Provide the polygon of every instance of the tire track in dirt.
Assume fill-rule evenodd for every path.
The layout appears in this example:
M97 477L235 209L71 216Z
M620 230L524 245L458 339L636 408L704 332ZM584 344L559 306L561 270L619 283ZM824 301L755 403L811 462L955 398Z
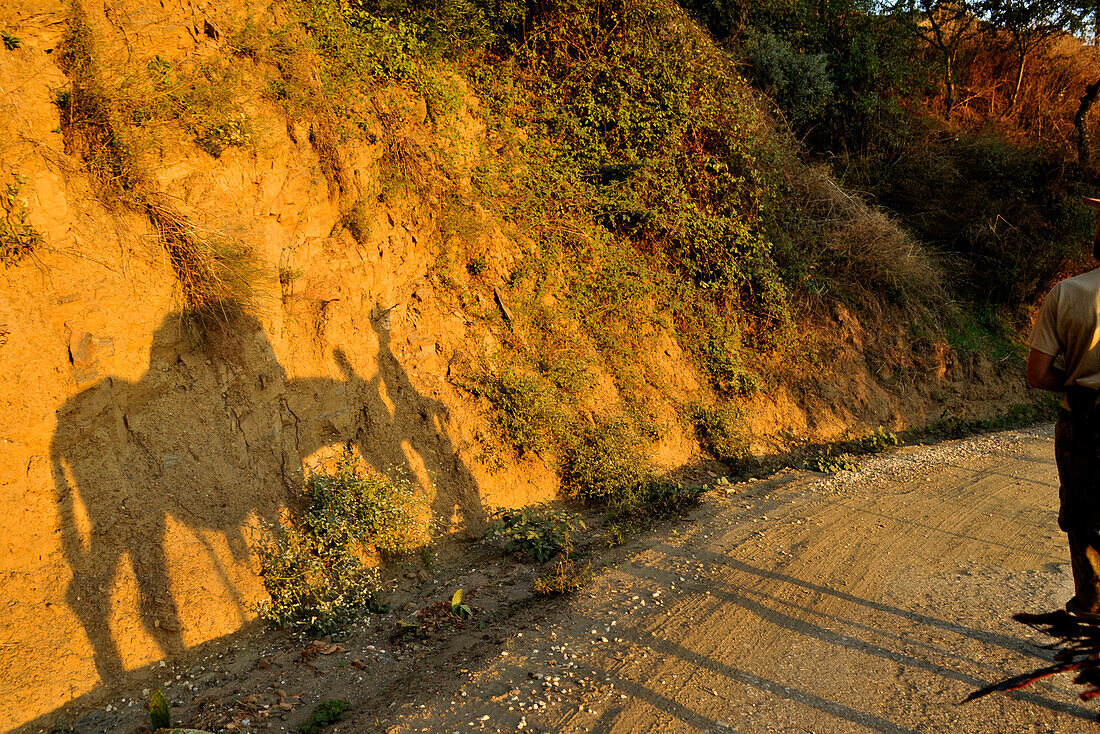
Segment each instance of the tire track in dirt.
M1055 524L1057 485L1050 426L907 449L871 460L861 474L783 476L711 495L685 524L644 540L620 565L599 576L588 591L542 615L535 609L495 658L452 683L413 691L421 710L377 723L389 732L796 732L1093 732L1096 711L1078 702L1069 679L1045 681L1024 692L956 705L972 688L1035 666L1050 656L1028 630L1009 620L1013 611L1056 609L1071 592L1064 541Z

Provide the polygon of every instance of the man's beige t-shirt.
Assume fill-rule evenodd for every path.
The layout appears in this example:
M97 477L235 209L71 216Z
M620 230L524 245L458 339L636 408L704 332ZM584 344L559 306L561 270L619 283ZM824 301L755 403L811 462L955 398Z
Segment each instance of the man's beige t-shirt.
M1077 384L1087 387L1100 389L1100 267L1080 275L1064 280L1055 285L1045 299L1031 333L1030 347L1051 356L1064 355L1067 377L1066 386Z

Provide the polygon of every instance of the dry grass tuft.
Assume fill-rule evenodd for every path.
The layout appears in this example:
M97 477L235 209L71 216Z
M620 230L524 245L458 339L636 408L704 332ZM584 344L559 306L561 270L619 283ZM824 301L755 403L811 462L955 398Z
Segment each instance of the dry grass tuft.
M385 150L382 159L385 169L391 173L397 181L412 185L416 190L423 191L428 183L423 160L423 153L405 128L399 116L387 110L375 100L373 106L380 123Z
M256 296L256 284L262 274L262 269L253 252L242 244L199 229L195 224L168 204L162 197L144 196L144 211L158 231L174 272L180 284L184 301L188 310L228 321L235 314L250 307Z
M532 590L535 594L543 596L568 594L578 591L591 581L593 574L591 563L582 565L573 558L566 558L557 560L552 566L551 570L537 577L532 583Z
M794 182L796 194L802 198L804 214L819 228L818 256L820 264L829 276L857 295L860 302L876 311L886 304L910 307L945 303L947 297L940 269L934 259L885 212L868 204L859 197L842 189L823 167L814 167Z
M334 128L334 124L328 115L322 112L316 116L310 130L309 141L317 154L324 175L329 184L329 194L334 199L341 199L343 195L350 191L352 184L347 172L347 167L339 150L337 137Z
M63 45L59 57L60 65L70 82L70 88L57 91L54 101L60 112L61 129L66 153L83 160L108 201L118 201L135 188L141 178L131 140L102 81L102 75L93 57L94 35L79 4L74 1L68 16Z

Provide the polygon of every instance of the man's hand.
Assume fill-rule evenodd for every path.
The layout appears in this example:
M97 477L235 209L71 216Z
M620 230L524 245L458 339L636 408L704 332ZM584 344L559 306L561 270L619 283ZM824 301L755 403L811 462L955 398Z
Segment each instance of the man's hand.
M1066 376L1064 370L1054 367L1055 357L1032 348L1027 361L1027 382L1030 387L1048 391L1065 392L1065 384Z

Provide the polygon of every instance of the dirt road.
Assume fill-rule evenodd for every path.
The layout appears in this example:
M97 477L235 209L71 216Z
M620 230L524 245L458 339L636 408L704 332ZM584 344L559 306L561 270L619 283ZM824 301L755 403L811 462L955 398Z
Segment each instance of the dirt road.
M906 450L869 461L863 473L832 476L793 474L710 494L688 523L646 548L636 549L577 598L515 618L512 637L457 677L424 670L393 706L362 712L339 730L409 732L882 732L1096 732L1096 709L1079 703L1068 679L1045 682L1019 694L994 696L965 706L955 705L974 687L1030 668L1048 657L1029 630L1008 619L1015 610L1054 610L1069 596L1071 585L1063 539L1055 524L1057 484L1051 428L1039 427Z

